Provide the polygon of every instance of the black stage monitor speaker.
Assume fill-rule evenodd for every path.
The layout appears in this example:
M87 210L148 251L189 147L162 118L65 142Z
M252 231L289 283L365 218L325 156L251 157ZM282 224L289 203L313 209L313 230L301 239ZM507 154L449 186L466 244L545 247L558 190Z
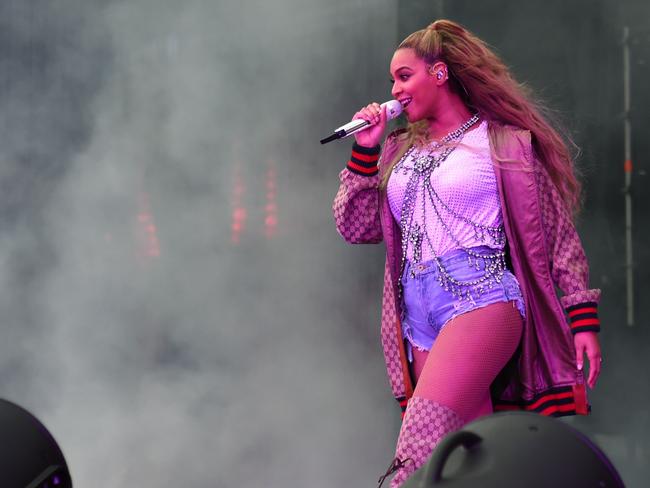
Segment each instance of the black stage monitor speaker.
M422 467L404 484L403 488L447 487L452 488L504 488L515 487L538 488L560 487L583 488L620 488L625 486L616 470L601 450L584 435L560 420L532 413L508 412L484 417L469 424L459 431L449 435L437 446L427 464Z
M72 488L72 483L65 459L57 443L42 423L26 410L11 402L0 399L0 488Z

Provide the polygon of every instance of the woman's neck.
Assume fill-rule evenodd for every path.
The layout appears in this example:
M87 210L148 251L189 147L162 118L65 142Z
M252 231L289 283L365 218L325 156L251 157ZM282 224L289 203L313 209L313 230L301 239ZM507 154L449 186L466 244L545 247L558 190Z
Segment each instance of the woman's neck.
M429 139L439 141L451 132L457 129L473 115L457 94L450 93L443 95L442 92L439 107L434 117L429 118Z

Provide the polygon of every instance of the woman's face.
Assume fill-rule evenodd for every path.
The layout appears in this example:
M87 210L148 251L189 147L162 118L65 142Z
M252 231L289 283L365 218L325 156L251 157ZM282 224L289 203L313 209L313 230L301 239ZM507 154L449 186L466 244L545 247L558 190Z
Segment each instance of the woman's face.
M412 123L427 118L433 117L438 86L435 76L431 74L429 70L430 66L426 64L424 60L418 57L412 48L403 48L396 51L390 63L390 72L393 83L392 94L394 98L401 102L408 121Z

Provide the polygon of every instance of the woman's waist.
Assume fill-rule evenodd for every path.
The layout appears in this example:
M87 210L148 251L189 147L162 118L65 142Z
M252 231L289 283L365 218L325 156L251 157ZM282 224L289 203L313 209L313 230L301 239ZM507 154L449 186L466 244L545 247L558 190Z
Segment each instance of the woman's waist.
M452 255L456 251L467 248L487 248L493 251L502 251L505 247L506 241L504 232L496 227L490 227L483 229L469 229L456 235L440 232L430 235L423 235L418 245L414 245L412 241L408 243L406 253L406 258L412 261L418 261L422 262L432 260L436 257Z
M483 245L464 248L451 248L443 254L429 258L428 257L416 262L409 258L405 259L404 276L413 276L429 274L440 274L441 268L455 278L468 279L485 274L486 269L492 274L496 273L505 256L503 248L497 248Z

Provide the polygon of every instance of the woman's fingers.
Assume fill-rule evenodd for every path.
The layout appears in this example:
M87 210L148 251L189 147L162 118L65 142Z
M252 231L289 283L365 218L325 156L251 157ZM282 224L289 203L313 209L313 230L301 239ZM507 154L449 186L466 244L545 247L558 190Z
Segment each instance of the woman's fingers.
M593 390L600 374L602 357L599 341L596 332L578 332L574 337L574 342L576 354L577 369L583 370L583 360L585 353L589 362L589 374L587 380L588 386Z
M357 112L353 118L362 119L374 124L379 123L381 119L381 114L382 110L380 105L377 103L371 103Z
M589 358L589 373L588 384L591 389L594 388L601 371L601 365L602 359L599 355L593 354L588 356Z
M380 141L386 126L387 121L385 108L383 108L377 103L371 103L358 111L353 118L365 120L370 124L370 127L356 133L355 136L357 143L363 146L372 147L376 146Z
M578 370L582 370L583 368L583 359L585 350L584 343L580 341L576 341L575 343L576 353L576 365Z

